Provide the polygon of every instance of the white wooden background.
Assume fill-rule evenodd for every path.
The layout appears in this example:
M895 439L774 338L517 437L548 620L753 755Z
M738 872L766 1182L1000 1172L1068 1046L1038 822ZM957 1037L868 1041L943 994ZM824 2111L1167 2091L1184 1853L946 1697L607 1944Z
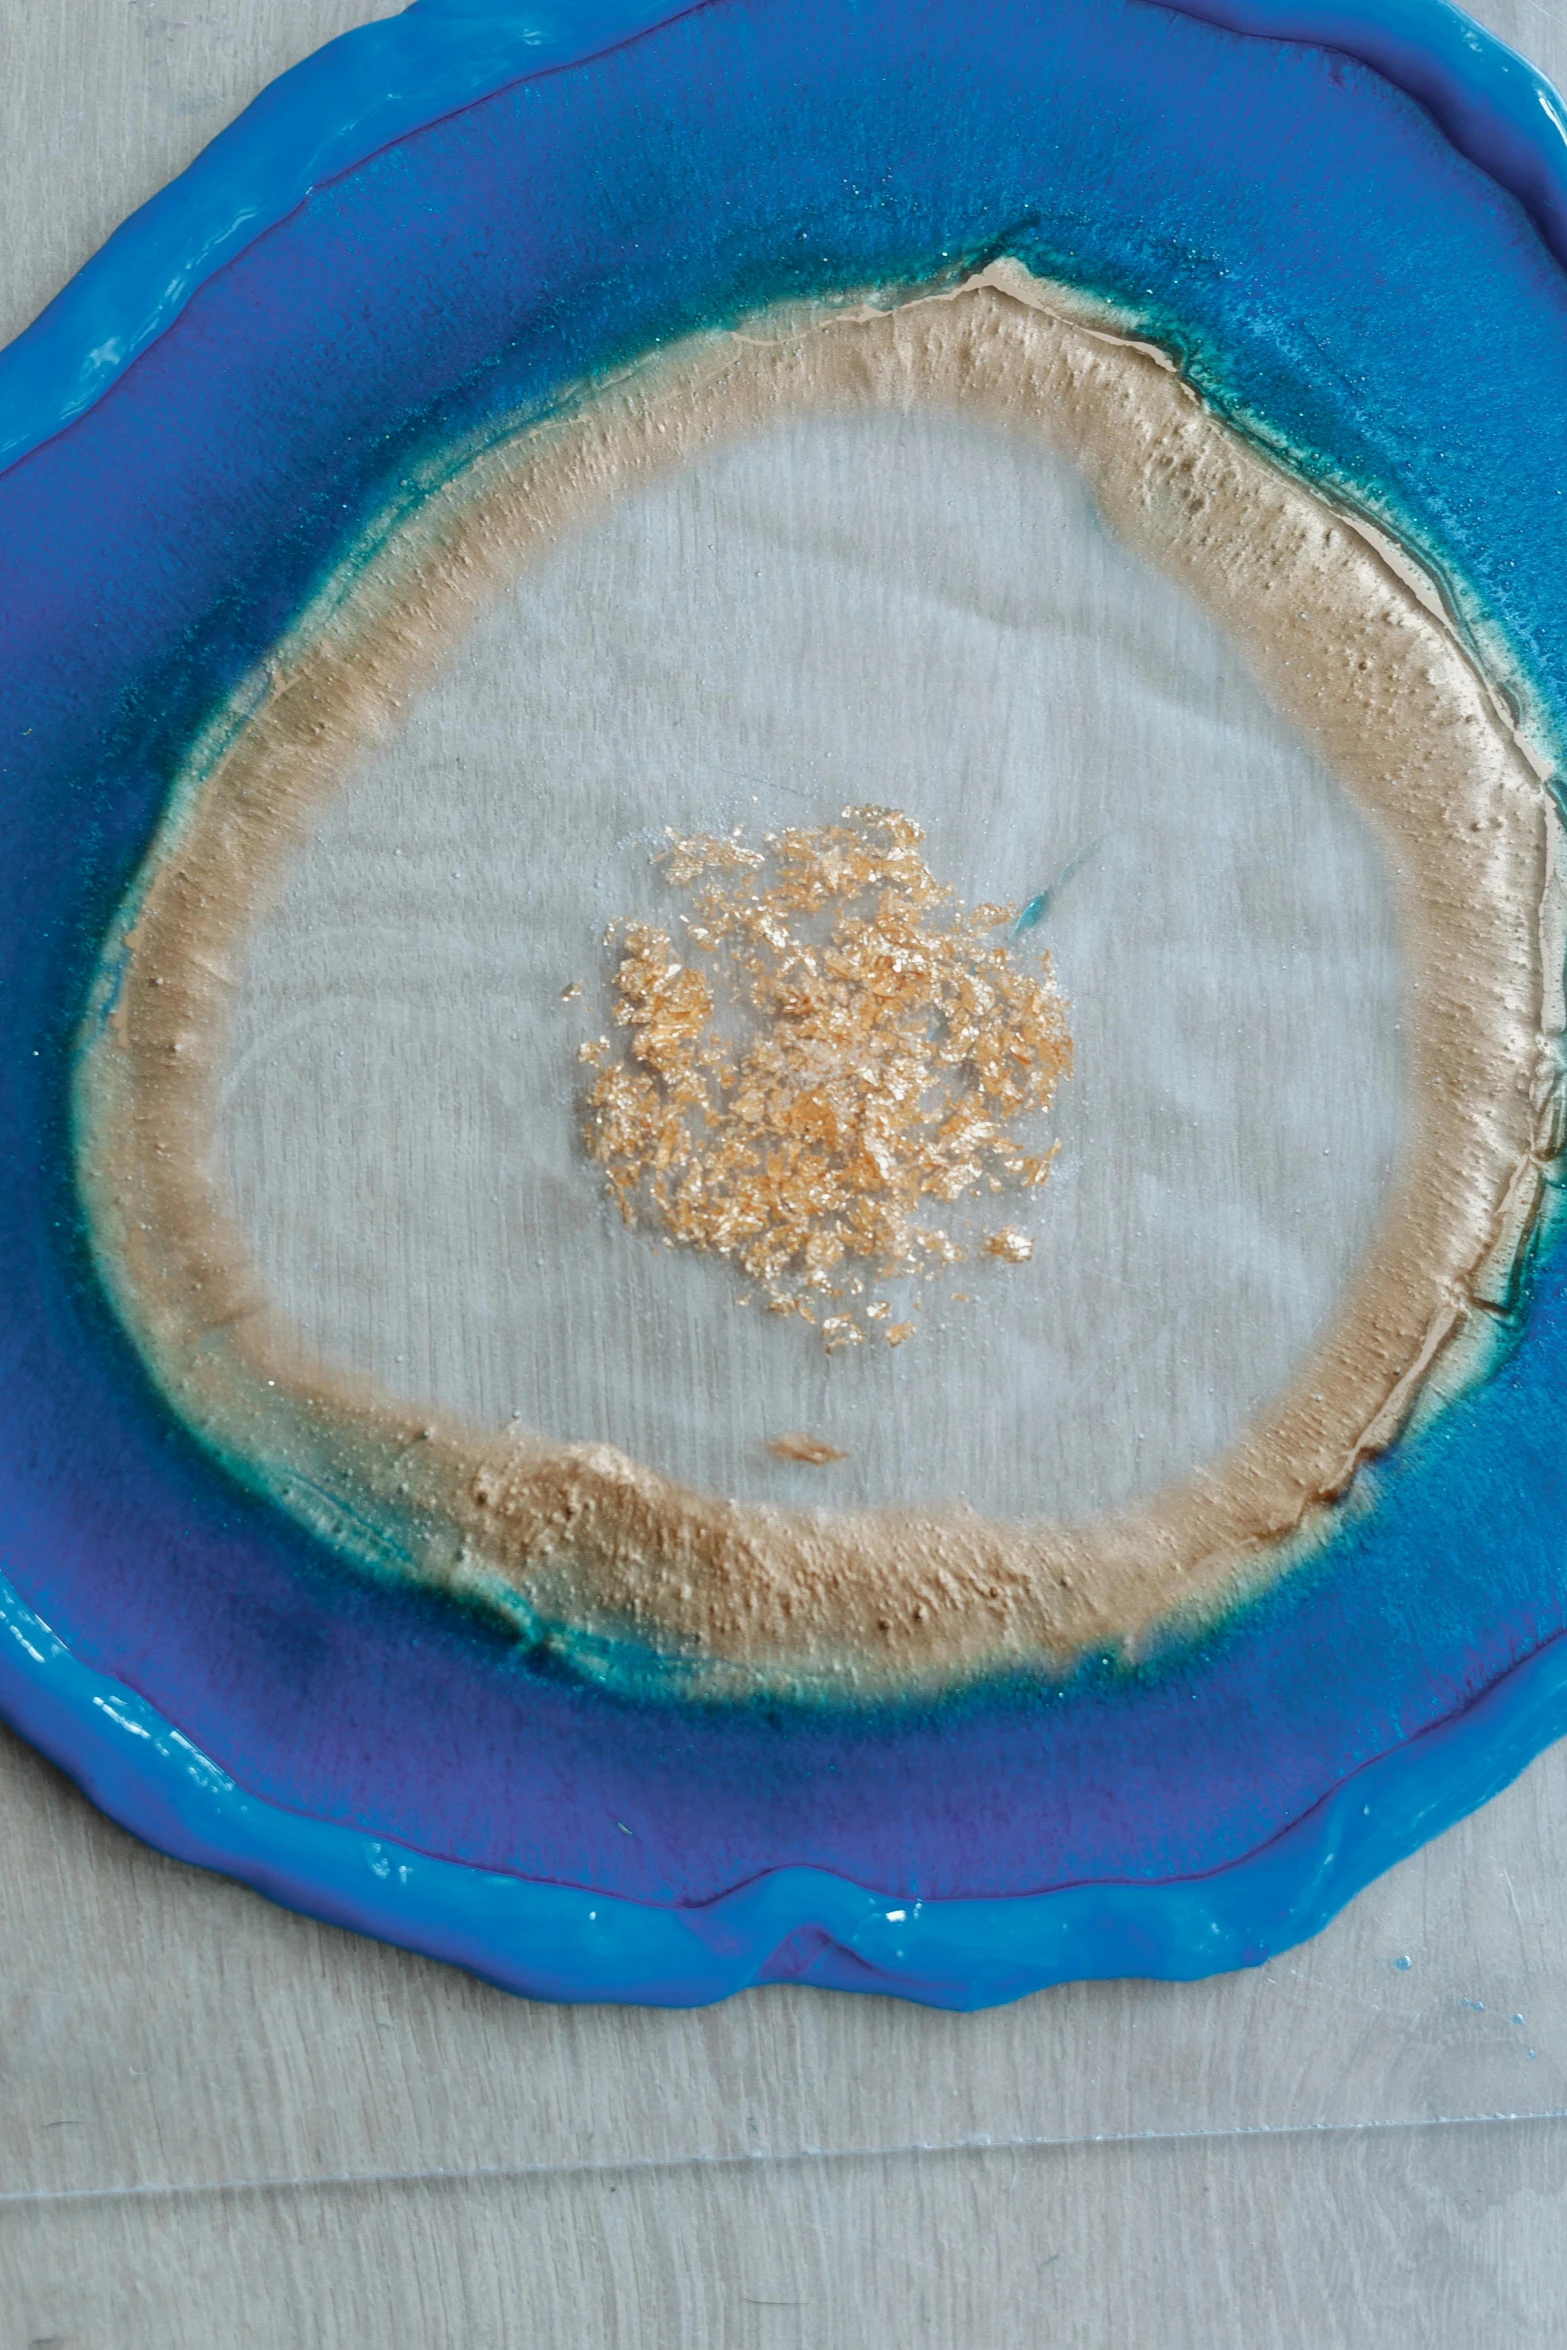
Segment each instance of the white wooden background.
M16 1740L0 1740L0 2350L195 2350L195 2346L604 2345L1002 2350L1039 2343L1155 2350L1558 2342L1567 2337L1567 1831L1567 1749L1546 1757L1503 1799L1377 1886L1319 1941L1250 1976L1200 1986L1074 1986L977 2019L779 1988L698 2015L530 2007L440 1968L298 1919L137 1846ZM345 0L189 0L185 16L143 0L0 1L0 341L16 331L111 230L286 64L376 10ZM1483 11L1493 27L1567 82L1567 15L1522 3Z

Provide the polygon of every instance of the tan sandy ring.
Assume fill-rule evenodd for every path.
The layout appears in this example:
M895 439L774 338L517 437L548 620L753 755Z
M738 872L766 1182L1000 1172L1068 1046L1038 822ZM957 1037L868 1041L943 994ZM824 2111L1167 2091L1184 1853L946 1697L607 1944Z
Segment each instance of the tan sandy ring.
M1300 1558L1422 1394L1474 1375L1541 1196L1541 1164L1558 1150L1562 833L1549 794L1427 584L1388 541L1331 510L1209 413L1164 357L1073 296L1003 263L959 288L886 307L767 314L746 332L700 337L415 485L192 757L107 949L78 1058L78 1174L102 1277L154 1376L179 1416L242 1476L358 1560L491 1606L590 1665L633 1653L703 1694L765 1687L850 1693L939 1684L1018 1661L1061 1667L1086 1647L1136 1647L1159 1624L1206 1616ZM218 1173L214 1125L230 1012L247 945L325 798L399 716L481 609L569 526L652 474L802 409L954 405L1075 458L1119 538L1195 595L1239 643L1261 685L1356 799L1385 848L1407 971L1411 1133L1391 1194L1334 1321L1297 1376L1221 1459L1159 1494L1084 1523L993 1522L962 1508L821 1513L733 1503L679 1486L607 1447L480 1431L402 1403L321 1360L264 1294Z

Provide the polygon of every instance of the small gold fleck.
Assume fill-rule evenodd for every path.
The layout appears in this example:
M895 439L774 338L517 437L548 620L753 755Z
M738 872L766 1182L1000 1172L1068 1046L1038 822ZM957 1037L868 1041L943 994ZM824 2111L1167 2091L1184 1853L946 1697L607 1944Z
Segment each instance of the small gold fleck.
M984 1243L985 1253L992 1258L1011 1263L1022 1263L1031 1260L1034 1245L1031 1236L1011 1226L987 1236Z
M897 1347L915 1334L915 1324L910 1320L888 1326L885 1335L888 1346Z
M579 980L566 984L560 991L560 1000L564 1002L575 1000L581 996L583 991L583 983Z
M781 1460L819 1466L846 1459L849 1455L824 1440L798 1431L769 1440L768 1451Z

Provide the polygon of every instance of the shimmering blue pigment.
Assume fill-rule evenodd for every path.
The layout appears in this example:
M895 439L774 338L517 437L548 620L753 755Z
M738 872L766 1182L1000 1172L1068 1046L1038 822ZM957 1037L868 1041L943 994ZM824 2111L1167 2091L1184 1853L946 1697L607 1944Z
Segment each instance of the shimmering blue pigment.
M1141 1L720 1L590 62L505 88L357 162L227 259L75 418L0 477L0 758L9 828L0 879L0 1564L17 1594L0 1680L11 1716L141 1832L293 1900L555 1995L711 1998L770 1968L970 2005L1073 1973L1192 1973L1255 1960L1318 1926L1368 1876L1489 1792L1562 1727L1567 1515L1559 1425L1567 1378L1567 1294L1559 1253L1533 1267L1530 1310L1499 1372L1374 1470L1376 1502L1311 1566L1206 1638L1138 1669L1090 1665L1065 1689L1019 1679L939 1704L859 1710L640 1702L585 1686L418 1593L370 1586L216 1470L151 1394L92 1277L71 1182L65 1117L71 1037L104 928L144 848L181 752L416 460L658 343L781 298L932 279L1005 252L1138 311L1220 409L1419 546L1559 727L1567 706L1567 279L1519 199L1458 154L1420 104L1344 55L1234 33ZM921 1907L919 1933L872 1931L869 1895ZM1346 1783L1361 1769L1383 1793L1357 1816ZM587 1928L602 1897L615 1905L611 1947ZM169 1789L205 1785L196 1828Z

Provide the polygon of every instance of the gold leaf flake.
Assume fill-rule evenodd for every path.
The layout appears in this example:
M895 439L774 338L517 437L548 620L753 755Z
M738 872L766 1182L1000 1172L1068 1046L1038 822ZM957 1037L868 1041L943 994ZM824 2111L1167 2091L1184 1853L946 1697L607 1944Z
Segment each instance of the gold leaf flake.
M801 1432L791 1432L768 1441L768 1450L781 1460L819 1466L846 1459L849 1455L824 1440Z
M597 1072L586 1098L585 1142L625 1220L648 1220L667 1242L725 1255L763 1292L770 1310L817 1323L807 1292L841 1304L818 1324L828 1350L863 1342L866 1324L886 1319L884 1299L860 1308L864 1271L879 1282L963 1260L968 1250L933 1214L984 1191L1037 1186L1054 1152L1030 1153L1016 1127L1043 1114L1072 1059L1064 1008L1045 957L1014 961L1006 933L1013 911L990 904L965 912L925 865L920 827L896 810L855 808L836 825L779 829L756 850L738 838L669 835L656 860L670 886L691 894L683 959L668 930L641 920L615 924L614 1023L626 1039L619 1058L606 1037L578 1051ZM984 1240L985 1253L1018 1263L1032 1252L1026 1235L1009 1231ZM890 1345L913 1333L908 1321L884 1331Z

